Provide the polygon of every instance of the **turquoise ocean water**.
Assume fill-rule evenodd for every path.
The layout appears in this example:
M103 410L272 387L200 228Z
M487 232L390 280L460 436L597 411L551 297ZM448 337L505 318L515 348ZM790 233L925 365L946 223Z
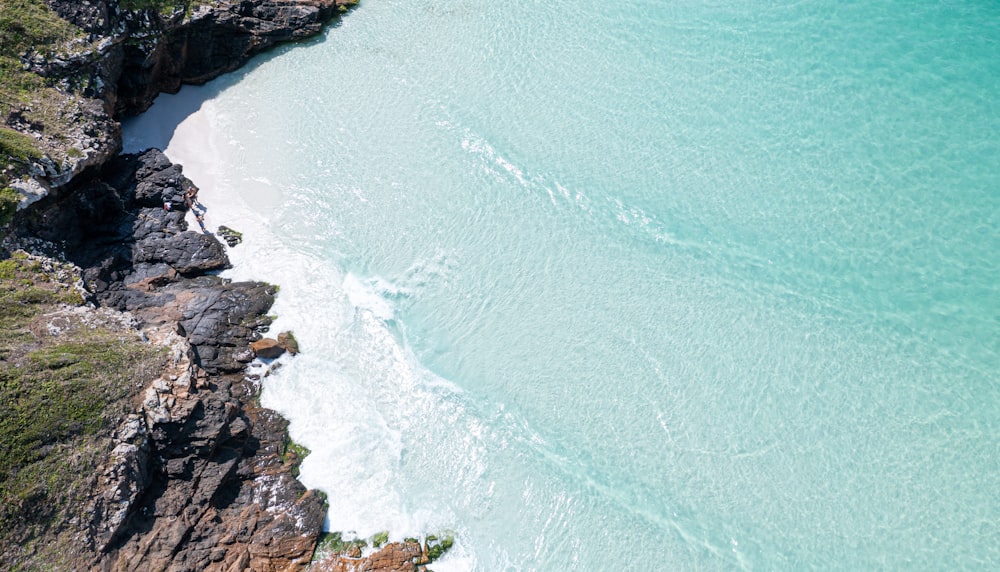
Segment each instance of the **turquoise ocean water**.
M242 72L162 100L125 133L131 147L158 140L202 187L211 225L227 224L247 233L247 243L234 249L235 275L281 283L276 326L295 330L305 351L264 382L262 401L290 418L292 436L312 450L301 477L330 495L329 527L366 536L387 528L394 538L452 529L458 545L438 570L997 569L1000 557L1000 5L993 2L535 1L520 2L368 0L321 39L270 54Z

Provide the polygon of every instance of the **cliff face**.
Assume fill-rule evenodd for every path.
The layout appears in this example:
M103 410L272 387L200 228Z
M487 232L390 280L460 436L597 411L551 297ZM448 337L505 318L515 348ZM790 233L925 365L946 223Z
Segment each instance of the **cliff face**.
M126 114L134 114L146 110L159 92L176 92L183 83L200 84L241 66L252 56L278 43L307 37L318 33L329 19L354 4L357 0L272 0L240 1L225 0L218 2L194 6L188 15L178 11L163 20L154 36L147 40L124 45L123 81L119 84L116 112Z

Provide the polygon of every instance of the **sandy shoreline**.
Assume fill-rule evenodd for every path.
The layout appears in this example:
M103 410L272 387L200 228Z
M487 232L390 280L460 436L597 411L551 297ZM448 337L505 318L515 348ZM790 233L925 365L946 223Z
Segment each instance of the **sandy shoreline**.
M234 267L221 275L234 280L264 280L282 288L270 313L277 316L268 336L284 330L293 330L304 353L294 358L280 357L284 365L281 375L269 377L261 394L261 403L289 420L290 438L313 451L302 464L299 480L307 487L328 491L330 508L325 529L356 532L361 539L387 529L393 541L439 532L438 517L426 508L409 506L398 484L390 481L400 457L399 435L388 433L372 406L363 403L373 399L368 387L355 381L363 377L359 371L342 371L343 356L330 355L330 338L349 334L343 329L357 326L357 312L372 311L365 303L360 308L345 289L342 272L327 261L317 260L274 236L274 215L282 201L282 191L272 182L248 179L240 170L240 143L231 141L213 121L218 109L212 86L186 86L176 95L162 95L148 112L124 124L125 153L158 146L199 188L199 200L206 206L205 225L213 233L222 224L243 233L243 243L226 250ZM437 569L449 570L449 562L462 559L463 551L459 543L442 562L436 563ZM198 229L193 213L188 212L189 229ZM381 322L377 317L361 319L368 326ZM353 491L352 495L336 494L344 489ZM310 415L302 416L302 409L310 409Z

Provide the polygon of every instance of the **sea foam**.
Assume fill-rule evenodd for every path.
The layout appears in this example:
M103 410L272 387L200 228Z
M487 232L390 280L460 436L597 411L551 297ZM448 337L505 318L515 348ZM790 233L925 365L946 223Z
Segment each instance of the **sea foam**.
M229 140L223 141L212 123L215 111L211 98L194 105L204 88L186 88L177 96L162 95L153 111L127 125L127 152L162 145L168 157L184 166L184 173L200 185L199 199L207 207L205 219L210 231L222 224L242 231L244 242L228 251L233 267L222 275L235 280L265 280L281 287L271 314L276 315L270 331L293 330L303 352L293 359L281 358L282 368L262 381L261 403L291 417L290 438L312 451L302 462L300 480L309 487L326 491L331 506L325 527L364 538L386 529L395 540L453 529L458 524L438 507L420 503L398 479L406 450L401 433L411 428L405 419L430 415L462 416L447 400L455 386L419 369L419 365L386 323L393 318L393 302L406 292L380 278L364 279L291 248L272 232L270 213L279 191L272 181L259 177L242 181L217 167L239 161L239 147ZM459 544L438 569L465 569L476 559ZM179 116L172 106L201 110L165 132L162 118ZM416 262L410 274L418 285L427 273L425 263ZM448 450L447 455L454 459L468 458L463 450ZM482 467L471 472L470 479L482 473Z

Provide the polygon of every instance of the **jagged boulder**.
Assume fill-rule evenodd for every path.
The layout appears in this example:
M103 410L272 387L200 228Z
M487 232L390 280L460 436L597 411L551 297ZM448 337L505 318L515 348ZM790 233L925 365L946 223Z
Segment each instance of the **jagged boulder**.
M210 373L240 372L244 367L239 355L245 351L257 330L271 322L264 314L274 301L274 286L257 282L228 283L213 276L205 276L188 283L178 282L165 289L181 310L181 326L187 334L198 364Z
M176 380L155 384L148 391L144 405L152 448L156 453L156 479L109 555L119 570L155 569L228 570L300 570L309 562L326 514L322 495L306 490L292 475L278 453L287 434L287 423L274 413L246 402L251 390L235 376L214 378L212 384L196 383L182 375Z
M295 355L299 353L299 344L291 331L286 331L278 334L277 339L278 344L280 345L291 354Z
M135 171L135 186L131 189L132 199L139 205L145 207L162 208L165 203L170 205L171 209L182 210L186 207L183 197L183 186L188 180L183 176L181 167L172 163L158 150L152 149L139 156Z

